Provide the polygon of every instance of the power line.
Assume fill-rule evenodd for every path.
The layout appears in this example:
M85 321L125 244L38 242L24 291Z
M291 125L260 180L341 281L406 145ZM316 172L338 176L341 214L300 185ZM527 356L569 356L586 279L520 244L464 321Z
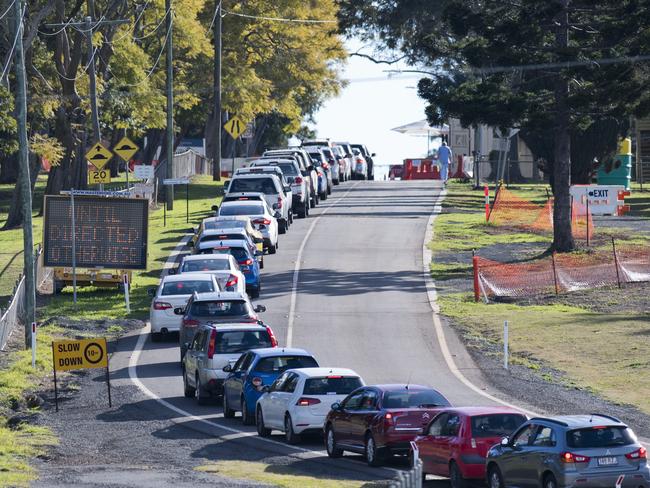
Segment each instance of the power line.
M16 30L16 34L14 38L13 44L8 56L6 64L3 69L2 73L0 76L0 83L2 83L8 73L9 68L12 62L14 53L17 43L22 31L22 27L24 26L24 15L26 11L26 5L22 11L19 25L20 27Z
M218 4L216 4L214 13L210 24L206 31L206 33L209 33L211 31L217 16L222 3L222 0L220 0Z
M111 41L104 41L104 43L111 45L122 40L131 35L131 31L140 20L148 7L150 3L150 0L147 0L139 15L136 18L131 26L129 26L125 34Z
M77 81L86 74L89 68L94 61L95 56L98 52L98 48L94 48L90 61L88 62L83 70L73 78L68 77L64 74L58 71L56 65L54 65L54 69L57 74L62 78L68 81Z
M55 36L64 31L70 24L74 22L74 18L70 18L59 30L53 33L44 32L39 29L37 29L38 33L42 34L46 36Z
M226 11L224 10L224 15L232 15L240 17L258 20L264 20L282 22L293 23L324 24L336 24L339 22L335 20L302 19L292 18L284 18L261 16L251 15L234 12Z
M6 10L1 16L0 14L0 20L4 18L9 12L10 11L17 0L13 0Z
M169 14L170 16L170 10L172 9L168 9L163 17L160 21L152 31L140 37L133 37L133 40L142 40L151 36L156 33L159 28L163 23L166 19Z

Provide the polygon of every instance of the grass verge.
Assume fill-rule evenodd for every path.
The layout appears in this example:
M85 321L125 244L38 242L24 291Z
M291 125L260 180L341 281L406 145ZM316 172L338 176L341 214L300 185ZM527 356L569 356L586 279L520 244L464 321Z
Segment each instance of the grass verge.
M541 364L560 373L560 377L545 377L551 381L560 381L568 385L590 390L613 402L631 404L650 415L650 400L646 394L650 385L650 313L633 309L610 312L591 310L588 302L572 305L553 303L532 305L520 303L474 303L472 293L445 293L444 283L438 298L442 314L450 318L461 330L467 343L476 344L489 354L499 356L501 349L503 320L509 320L512 360L533 370L541 369ZM466 280L471 290L471 262L448 262L443 251L475 249L479 251L484 247L517 242L539 242L538 239L551 237L509 231L485 224L480 192L473 191L466 185L453 184L449 186L449 195L445 203L443 213L434 222L434 240L430 246L434 252L431 266L433 278L440 281L452 279ZM608 293L606 289L588 291L591 300L606 304ZM510 255L512 260L519 259L520 255Z

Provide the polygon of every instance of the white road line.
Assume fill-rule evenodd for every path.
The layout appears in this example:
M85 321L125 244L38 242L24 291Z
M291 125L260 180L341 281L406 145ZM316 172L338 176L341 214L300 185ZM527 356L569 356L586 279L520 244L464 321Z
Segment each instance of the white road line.
M462 383L468 388L484 397L502 405L520 410L528 415L533 417L540 416L540 414L509 403L486 392L474 384L464 376L455 363L447 342L439 315L440 309L436 301L437 297L436 285L431 276L430 265L432 261L432 252L427 245L433 240L433 225L437 215L441 213L441 204L446 194L446 190L442 190L437 199L432 213L429 218L422 247L423 257L423 274L429 302L433 312L432 317L435 330L439 345L444 359L450 372Z
M295 262L292 283L289 314L288 319L286 343L286 347L292 347L293 334L297 296L298 283L301 264L303 252L307 242L312 232L322 216L326 214L334 205L334 204L339 202L349 194L349 192L358 186L361 182L358 182L352 186L340 197L334 202L322 211L320 215L313 220L301 243Z
M183 237L175 247L170 254L163 267L163 270L161 274L161 278L168 274L169 269L173 268L176 261L176 257L180 254L182 250L187 244L190 240L192 236L191 234L188 234Z

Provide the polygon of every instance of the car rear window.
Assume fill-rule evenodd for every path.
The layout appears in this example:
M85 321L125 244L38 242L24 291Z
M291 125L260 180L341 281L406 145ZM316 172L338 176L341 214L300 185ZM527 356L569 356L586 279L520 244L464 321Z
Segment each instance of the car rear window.
M359 377L351 377L329 376L331 377L311 378L306 380L304 388L304 394L315 395L346 395L362 385L361 381Z
M288 369L304 368L311 367L318 367L316 360L310 356L302 356L289 355L285 356L279 356L262 358L255 367L254 370L261 373L281 373Z
M266 330L248 331L227 331L217 332L215 346L215 350L217 354L244 352L251 349L271 347L272 343L269 334Z
M264 209L262 205L239 205L233 204L231 205L223 205L219 210L219 215L228 216L251 215L261 215L264 213Z
M259 177L257 178L239 178L233 179L228 189L229 192L260 192L269 195L278 194L272 177Z
M384 393L383 408L431 408L441 406L450 406L449 402L436 390L402 390L398 391L389 391Z
M270 166L279 167L281 170L284 176L297 176L298 172L296 168L293 164L287 163L275 163L273 164L268 165ZM264 166L264 164L257 164L254 166Z
M204 223L204 229L208 230L225 229L241 229L246 228L248 222L241 220L223 220L219 221L210 221Z
M228 253L232 255L238 262L244 261L250 257L248 253L244 248L238 247L230 247L226 248L215 248L208 251L214 254L223 254Z
M629 428L621 426L606 426L604 427L593 427L568 431L566 435L568 447L575 448L587 448L610 447L630 445L636 443L636 438Z
M228 230L224 230L223 233L219 234L209 235L205 235L201 237L199 242L203 242L221 240L234 240L241 239L245 238L243 233L239 232L229 232Z
M251 312L246 301L242 300L211 300L209 301L201 301L193 302L191 308L190 312L192 316L202 318L216 318L240 316L250 316Z
M527 420L525 416L517 414L491 414L485 415L475 416L471 418L472 437L478 438L485 437L503 437L512 433L522 424Z
M165 283L161 291L161 296L176 295L183 295L187 294L190 295L196 292L202 293L215 291L212 281L205 281L190 280L186 281L177 281Z
M197 260L185 261L182 266L182 272L190 272L213 271L217 271L226 270L230 269L230 265L227 259L222 259L219 258L215 259L205 259Z

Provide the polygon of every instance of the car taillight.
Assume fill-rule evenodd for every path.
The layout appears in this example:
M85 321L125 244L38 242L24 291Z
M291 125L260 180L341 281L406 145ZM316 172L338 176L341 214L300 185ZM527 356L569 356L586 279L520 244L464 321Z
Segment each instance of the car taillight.
M258 377L254 377L251 381L252 385L258 388L261 386L262 386L262 379Z
M277 203L277 207L278 209L282 208L282 203L283 205L282 198L280 197L278 197Z
M273 331L269 326L265 326L266 329L271 341L271 347L276 347L278 346L278 342L275 336Z
M294 179L294 183L297 184L302 184L303 182L303 178L301 177L297 177Z
M191 319L183 319L182 324L185 327L196 327L200 324L199 323L197 320Z
M253 264L253 260L249 258L243 261L239 262L240 265L251 265Z
M394 425L394 417L392 413L388 412L384 415L384 421L385 427L390 427Z
M637 450L632 452L625 455L626 458L632 460L643 459L647 459L647 452L646 448L642 447L641 447Z
M271 223L272 222L268 219L257 219L253 221L254 224L263 225L270 225Z
M356 161L357 163L362 164L363 162L364 161L360 158L357 158Z
M296 405L299 406L309 406L319 404L322 402L319 399L306 397L302 397L297 401Z
M154 310L166 310L172 308L172 305L166 302L154 302L153 306L154 308Z
M215 329L212 329L211 332L207 355L208 355L208 359L212 359L214 355L215 351L216 343L216 336L217 334Z
M322 163L322 167L326 170L330 168L328 167L330 167L328 163Z
M590 457L582 455L574 454L570 452L563 452L560 456L560 460L565 463L585 463L590 461Z
M237 276L233 275L230 275L225 285L227 287L232 287L236 285L238 281L238 280Z

